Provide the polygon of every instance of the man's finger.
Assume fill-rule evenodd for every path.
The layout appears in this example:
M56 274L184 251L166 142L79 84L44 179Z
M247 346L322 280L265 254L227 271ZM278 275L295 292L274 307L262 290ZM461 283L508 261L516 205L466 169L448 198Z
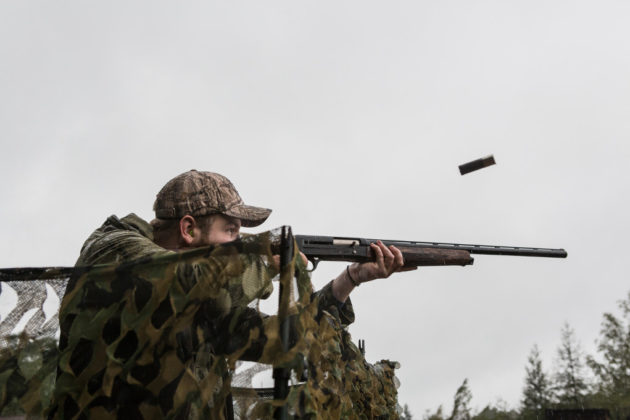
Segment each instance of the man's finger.
M278 269L279 271L280 267L280 255L276 255L278 254L272 256L272 260L274 268Z
M390 249L393 254L395 257L396 264L399 266L403 266L404 264L404 258L402 253L399 249L392 245L390 245Z
M379 245L383 252L385 260L382 269L381 274L383 278L389 277L400 265L397 261L397 257L393 251L393 250L388 247L379 240Z
M373 250L375 254L375 261L378 265L382 267L384 264L384 257L382 249L377 244L371 243L370 245Z
M387 267L390 267L395 259L395 257L391 250L380 241L378 241L378 245L382 252L384 257L385 261Z

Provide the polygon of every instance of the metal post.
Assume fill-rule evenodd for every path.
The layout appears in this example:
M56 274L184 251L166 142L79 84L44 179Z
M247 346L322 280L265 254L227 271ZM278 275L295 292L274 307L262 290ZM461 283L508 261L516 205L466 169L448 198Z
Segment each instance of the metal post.
M289 326L288 309L290 286L294 273L290 264L293 253L293 237L291 228L287 226L282 227L280 250L280 286L278 315L280 319L280 336L282 347L282 351L286 353L289 349ZM290 370L286 368L274 368L273 372L274 384L274 400L284 400L288 395L290 374ZM288 411L286 405L276 408L274 415L274 419L284 420L288 420Z

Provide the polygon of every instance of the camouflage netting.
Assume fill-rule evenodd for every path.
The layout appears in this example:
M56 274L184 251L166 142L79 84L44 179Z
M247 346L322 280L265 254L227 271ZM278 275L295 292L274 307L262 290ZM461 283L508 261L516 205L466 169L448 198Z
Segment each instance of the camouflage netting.
M1 270L2 294L14 290L17 295L16 307L0 324L0 415L27 415L40 418L50 412L57 418L226 418L225 404L231 394L234 399L234 413L237 418L271 418L275 407L286 404L294 418L397 418L395 362L382 361L374 365L368 364L343 327L334 306L313 298L309 276L296 252L280 279L284 290L294 290L283 295L278 316L264 316L255 309L258 300L269 295L273 278L279 274L270 262L279 242L279 229L245 238L241 241L224 246L203 248L120 264L76 269L48 269ZM284 402L262 397L245 381L233 377L238 360L247 360L290 369L292 378L289 395ZM279 319L290 319L291 331L289 352L282 352L279 334ZM61 334L55 313L43 303L51 293L63 297L59 314ZM255 367L246 374L249 379L261 367ZM15 327L30 318L21 331Z

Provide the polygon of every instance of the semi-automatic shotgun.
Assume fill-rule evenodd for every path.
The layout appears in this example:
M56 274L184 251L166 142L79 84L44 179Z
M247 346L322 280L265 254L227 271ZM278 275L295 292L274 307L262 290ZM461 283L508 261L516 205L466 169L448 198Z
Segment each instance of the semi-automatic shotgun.
M538 248L509 246L477 245L434 242L424 242L389 240L380 240L387 246L394 245L402 252L406 267L425 266L458 265L464 266L473 264L473 259L470 254L479 254L563 258L567 258L567 252L563 249ZM314 270L320 261L333 261L366 262L374 259L373 253L370 247L370 243L377 243L376 239L324 236L294 235L295 239L299 248L311 262Z

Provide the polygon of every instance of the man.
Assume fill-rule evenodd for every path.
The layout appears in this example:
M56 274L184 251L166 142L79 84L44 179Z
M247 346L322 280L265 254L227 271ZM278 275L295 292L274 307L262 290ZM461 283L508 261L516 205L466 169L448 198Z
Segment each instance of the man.
M156 217L150 224L133 214L120 219L113 215L85 241L76 265L80 267L106 265L118 267L94 271L100 280L84 276L71 279L62 303L60 349L62 353L51 415L60 418L112 417L127 418L146 418L152 416L184 418L197 416L209 406L221 404L205 393L211 378L219 377L214 389L222 388L222 379L230 373L223 356L238 354L242 360L263 360L272 335L268 326L272 319L247 306L252 299L267 297L270 292L269 274L274 264L266 264L257 256L235 256L235 252L212 253L212 246L230 243L240 238L240 227L256 227L267 219L272 210L245 205L232 183L221 174L191 170L170 180L157 195L154 205ZM348 295L361 283L389 276L403 266L402 252L379 242L371 245L376 257L374 262L350 265L315 295L319 309L337 313L342 324L349 324L355 319ZM100 321L103 327L92 327ZM143 261L151 262L147 269ZM271 261L279 262L275 255Z
M263 223L272 211L268 209L245 205L234 187L228 179L218 174L192 170L174 178L166 184L158 194L154 206L156 219L152 221L156 244L166 249L174 251L229 242L239 238L241 226L254 227ZM352 265L332 281L332 295L341 303L345 302L353 289L361 283L375 279L388 277L403 266L402 253L393 246L388 248L380 242L371 245L376 257L374 262Z

